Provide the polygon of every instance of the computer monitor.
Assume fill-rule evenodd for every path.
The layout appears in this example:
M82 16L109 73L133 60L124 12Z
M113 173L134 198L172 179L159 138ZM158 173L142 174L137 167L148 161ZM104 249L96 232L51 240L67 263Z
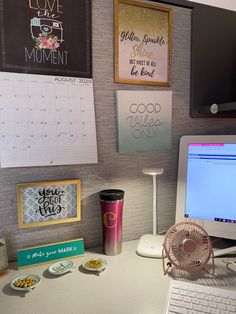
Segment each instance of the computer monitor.
M208 233L211 236L236 240L236 135L197 135L195 136L183 136L180 141L177 190L176 213L176 222L184 221L189 219L201 224ZM236 248L234 247L233 252Z

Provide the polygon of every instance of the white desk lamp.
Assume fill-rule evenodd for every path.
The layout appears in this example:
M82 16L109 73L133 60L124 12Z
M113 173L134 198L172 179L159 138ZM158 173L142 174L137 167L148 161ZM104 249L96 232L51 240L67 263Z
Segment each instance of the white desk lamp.
M153 234L146 234L141 237L138 244L136 251L138 255L149 257L158 258L162 258L162 250L163 246L162 245L164 241L164 235L157 235L157 178L156 180L157 175L161 175L165 169L161 168L157 168L153 169L149 168L150 169L143 169L143 173L145 174L152 175L153 179Z

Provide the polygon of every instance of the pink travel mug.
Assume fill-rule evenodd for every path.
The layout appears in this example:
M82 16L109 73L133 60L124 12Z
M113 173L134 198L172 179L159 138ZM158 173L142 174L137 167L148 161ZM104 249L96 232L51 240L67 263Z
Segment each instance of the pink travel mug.
M124 191L120 190L112 189L107 190L100 191L100 198L102 218L103 236L103 243L104 253L107 255L117 255L121 253L122 249L122 220L124 197Z

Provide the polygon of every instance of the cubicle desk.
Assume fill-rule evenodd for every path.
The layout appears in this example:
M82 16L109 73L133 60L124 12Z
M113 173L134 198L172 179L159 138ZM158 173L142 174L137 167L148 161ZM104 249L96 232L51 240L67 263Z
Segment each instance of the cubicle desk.
M168 275L164 276L162 269L162 260L140 257L135 252L137 241L130 241L123 244L123 249L122 254L115 256L104 256L100 253L102 249L95 249L90 252L86 252L85 256L73 260L78 267L72 272L59 277L50 275L47 271L48 265L44 265L26 269L17 270L16 265L12 263L10 272L0 278L0 314L14 314L18 313L31 314L136 314L164 314L165 305L170 279ZM203 271L202 278L195 280L202 284L207 284L217 286L225 286L236 290L236 273L228 271L219 258L216 262L216 271L219 275L217 279L209 278ZM24 273L32 273L41 276L42 280L40 284L31 292L20 292L12 290L9 285L12 279ZM108 261L108 268L99 275L92 273L88 273L81 268L81 262L89 257L97 257L101 256Z

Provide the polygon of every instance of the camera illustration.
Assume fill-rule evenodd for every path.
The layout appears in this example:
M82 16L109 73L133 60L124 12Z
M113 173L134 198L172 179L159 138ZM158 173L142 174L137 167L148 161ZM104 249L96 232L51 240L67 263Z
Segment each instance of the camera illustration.
M60 47L60 44L64 41L63 36L63 29L62 22L58 21L59 20L40 18L34 17L31 21L30 25L31 35L34 40L36 43L36 48L41 49L50 49L54 50Z

